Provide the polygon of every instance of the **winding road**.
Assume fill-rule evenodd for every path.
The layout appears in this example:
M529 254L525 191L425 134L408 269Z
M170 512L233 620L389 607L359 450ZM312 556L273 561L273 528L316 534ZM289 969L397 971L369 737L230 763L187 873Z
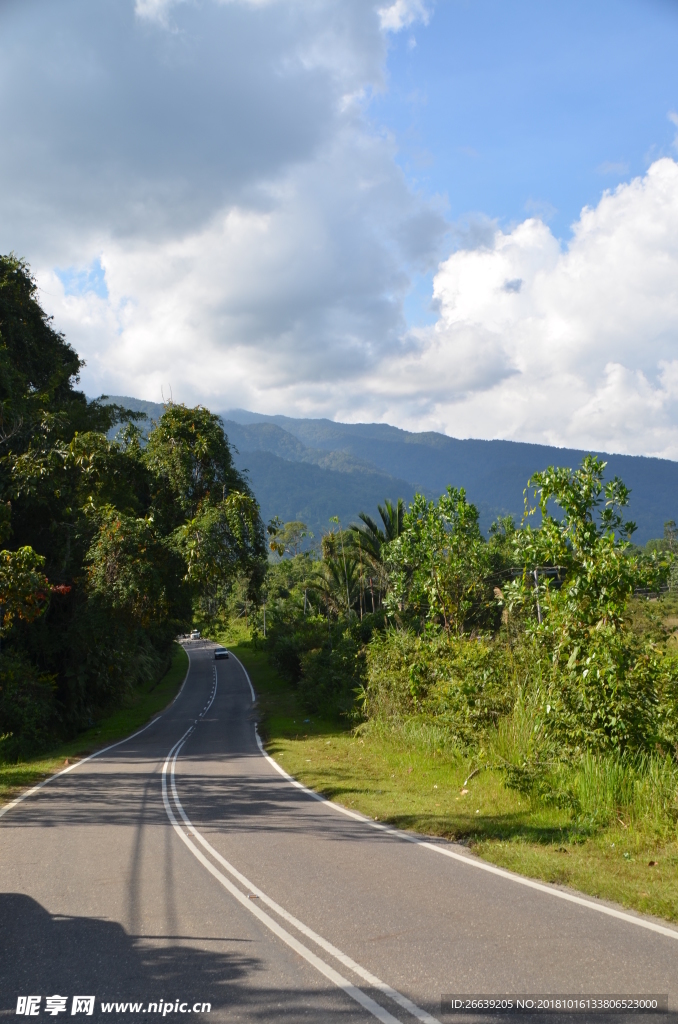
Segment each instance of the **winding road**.
M289 777L264 752L257 735L253 688L237 658L215 662L210 643L189 643L190 668L182 690L169 709L133 737L73 766L0 810L0 1016L50 1019L128 1021L210 1021L368 1022L548 1020L564 1024L569 1013L445 1014L442 994L668 994L671 1011L678 1007L678 928L558 888L524 880L478 860L462 847L397 832L316 797ZM673 1013L647 1016L617 1011L599 1016L608 1021L675 1019ZM582 1022L600 1018L586 1011L570 1018Z

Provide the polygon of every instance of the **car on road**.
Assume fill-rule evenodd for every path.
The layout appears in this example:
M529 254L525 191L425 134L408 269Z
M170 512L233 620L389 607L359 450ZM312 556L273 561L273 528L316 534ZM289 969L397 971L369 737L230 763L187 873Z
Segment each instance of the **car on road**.
M196 630L192 630L190 634L189 639L193 640L197 640L201 638L201 636L200 631Z
M229 656L229 652L223 647L216 647L214 653L215 660L218 659L227 659Z

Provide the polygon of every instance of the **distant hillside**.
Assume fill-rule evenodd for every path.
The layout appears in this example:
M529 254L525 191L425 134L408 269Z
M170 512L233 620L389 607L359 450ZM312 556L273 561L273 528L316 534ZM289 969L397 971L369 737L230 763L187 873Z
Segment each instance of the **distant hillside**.
M519 518L523 509L523 490L531 473L550 464L577 466L585 451L506 441L458 440L436 432L412 433L384 424L344 424L322 419L317 420L263 415L238 409L222 412L226 432L237 450L235 458L239 468L247 468L264 517L302 518L318 537L327 529L330 515L340 515L342 522L354 521L361 509L375 515L377 502L400 496L409 500L416 489L435 497L449 484L466 487L468 498L478 506L484 531L498 515L510 513ZM608 461L608 477L619 475L632 490L630 514L639 526L635 539L639 544L662 534L664 521L678 518L678 463L668 460L599 453ZM162 405L124 397L109 399L155 418L162 413Z
M276 515L284 521L299 520L305 522L318 540L330 528L329 517L338 516L344 526L357 520L358 511L365 511L377 517L377 505L383 503L386 498L411 500L415 489L405 480L396 478L364 460L342 451L308 447L291 433L272 423L242 424L223 416L225 431L234 449L234 460L238 469L246 472L261 509L264 520L268 521ZM162 415L163 405L123 396L111 396L108 400L135 411L144 412L150 421Z
M510 513L520 517L523 509L523 490L531 473L552 464L576 467L587 451L508 441L460 440L436 432L412 433L384 424L342 424L327 420L297 419L281 416L265 416L241 410L229 410L223 416L249 426L274 423L313 448L337 451L369 462L376 468L409 482L412 487L430 495L438 495L449 484L465 487L469 498L479 507L483 529L487 529L496 515ZM638 523L637 543L662 535L664 521L678 518L678 463L663 459L599 453L608 463L607 477L620 476L632 491L629 516Z
M414 492L410 484L379 473L342 472L303 462L292 462L266 451L249 451L238 454L235 460L239 469L247 469L250 482L266 520L278 515L283 521L300 520L306 523L313 532L317 541L330 527L330 517L338 515L344 527L356 521L358 512L364 510L376 517L378 504L386 498L411 500Z

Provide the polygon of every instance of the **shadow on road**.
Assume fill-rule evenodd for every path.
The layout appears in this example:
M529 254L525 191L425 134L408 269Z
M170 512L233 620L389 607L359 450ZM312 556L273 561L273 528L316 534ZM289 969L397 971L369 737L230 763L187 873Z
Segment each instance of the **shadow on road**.
M266 965L247 951L248 941L227 936L215 939L186 936L131 936L118 923L94 918L54 916L28 895L13 893L0 894L0 1018L19 1020L32 1019L16 1015L18 996L42 995L39 1020L70 1019L73 995L96 996L93 1018L83 1013L76 1015L75 1022L93 1019L109 1022L187 1021L185 1013L177 1012L102 1012L101 1002L170 1003L180 999L192 1008L196 1003L211 1003L211 1013L193 1012L189 1020L295 1021L324 1020L351 1022L365 1019L331 989L270 989L264 979ZM68 997L67 1010L56 1017L45 1015L45 997L57 994ZM228 947L239 944L243 947L235 952ZM212 948L198 948L207 941Z

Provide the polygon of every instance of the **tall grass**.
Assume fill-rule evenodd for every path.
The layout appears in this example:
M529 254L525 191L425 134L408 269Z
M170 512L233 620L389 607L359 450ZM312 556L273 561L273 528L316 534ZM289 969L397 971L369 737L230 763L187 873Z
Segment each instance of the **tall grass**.
M572 770L570 786L577 812L598 820L602 824L611 824L617 821L624 827L652 833L665 839L677 834L678 812L678 766L670 757L646 752L635 754L618 754L597 755L586 753Z
M535 808L556 805L570 812L573 825L588 835L612 826L652 839L667 841L678 837L678 765L671 757L649 752L599 753L586 752L575 756L555 749L544 733L538 696L531 690L521 691L511 714L501 718L494 727L485 731L474 748L460 745L448 728L431 717L414 716L404 720L373 719L359 727L358 733L394 743L401 749L436 755L469 771L477 769L500 772L507 786L529 796Z
M405 720L375 718L361 724L354 732L358 735L364 736L369 735L375 738L397 744L404 750L415 750L430 754L443 754L452 761L460 761L464 758L468 759L468 751L462 749L447 726L430 718L415 716Z
M574 819L588 822L589 826L607 827L615 824L667 840L678 835L678 765L672 757L654 752L585 752L577 755L555 749L544 734L538 699L530 691L520 693L511 714L504 717L484 737L488 765L502 771L509 786L531 795L535 802L553 803L570 808Z

